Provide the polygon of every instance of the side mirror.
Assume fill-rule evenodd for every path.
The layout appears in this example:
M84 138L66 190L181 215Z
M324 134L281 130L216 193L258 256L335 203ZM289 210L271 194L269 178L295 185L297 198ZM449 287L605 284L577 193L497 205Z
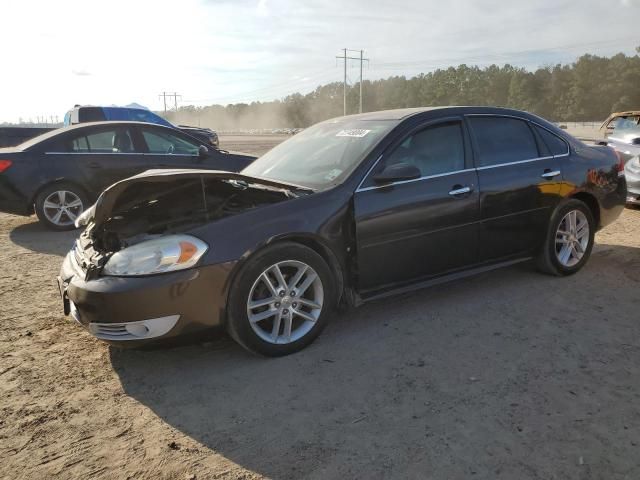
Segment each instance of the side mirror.
M201 160L202 159L206 158L209 154L209 149L204 145L200 145L198 151L198 156Z
M381 172L374 176L373 180L377 183L389 183L397 181L410 180L416 179L421 177L421 172L416 166L401 162L386 166Z

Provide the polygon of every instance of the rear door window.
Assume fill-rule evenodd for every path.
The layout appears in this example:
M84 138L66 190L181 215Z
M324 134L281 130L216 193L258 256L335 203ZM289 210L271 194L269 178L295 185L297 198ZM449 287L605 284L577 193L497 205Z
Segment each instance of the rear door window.
M142 134L148 148L148 152L153 154L180 155L198 155L199 151L199 144L189 141L171 133L157 130L142 129Z
M475 138L477 149L477 167L485 167L538 158L539 154L536 142L532 132L526 121L508 117L472 116L468 118Z
M121 128L117 129L111 129L93 133L76 135L67 141L62 147L64 152L87 153L131 153L135 151L130 132L128 129Z

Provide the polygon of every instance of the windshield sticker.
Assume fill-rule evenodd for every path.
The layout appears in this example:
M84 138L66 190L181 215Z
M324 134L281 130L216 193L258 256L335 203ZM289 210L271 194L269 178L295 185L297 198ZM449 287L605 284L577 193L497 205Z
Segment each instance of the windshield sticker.
M333 169L327 173L324 178L328 181L331 181L338 177L342 172L342 170L338 169Z
M361 138L367 135L372 130L360 129L349 129L347 130L342 130L336 134L336 137L348 137Z

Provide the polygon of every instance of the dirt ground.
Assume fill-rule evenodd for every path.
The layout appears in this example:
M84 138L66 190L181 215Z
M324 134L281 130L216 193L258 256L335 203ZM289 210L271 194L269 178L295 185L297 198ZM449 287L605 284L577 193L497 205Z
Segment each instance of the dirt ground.
M220 148L226 149L230 151L238 151L258 156L269 150L286 139L290 138L290 135L241 135L243 134L229 135L220 135Z
M224 336L211 336L191 345L147 351L115 350L96 340L63 315L54 277L76 234L44 231L33 219L0 215L0 479L243 479L268 478L565 479L640 479L640 210L627 210L617 222L599 233L592 259L578 275L563 279L540 275L525 264L339 313L315 344L298 354L277 360L253 357ZM222 147L248 151L256 146L236 137L234 147L226 137Z

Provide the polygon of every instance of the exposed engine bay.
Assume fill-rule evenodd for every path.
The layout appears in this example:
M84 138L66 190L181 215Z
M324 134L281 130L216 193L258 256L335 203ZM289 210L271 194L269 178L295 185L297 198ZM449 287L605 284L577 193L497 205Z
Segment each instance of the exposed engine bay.
M171 181L160 182L139 180L127 186L118 196L107 219L99 225L90 225L86 233L90 236L93 249L99 252L113 252L156 236L184 231L197 226L267 204L277 203L297 196L289 190L232 179L198 177L184 178L179 177Z

